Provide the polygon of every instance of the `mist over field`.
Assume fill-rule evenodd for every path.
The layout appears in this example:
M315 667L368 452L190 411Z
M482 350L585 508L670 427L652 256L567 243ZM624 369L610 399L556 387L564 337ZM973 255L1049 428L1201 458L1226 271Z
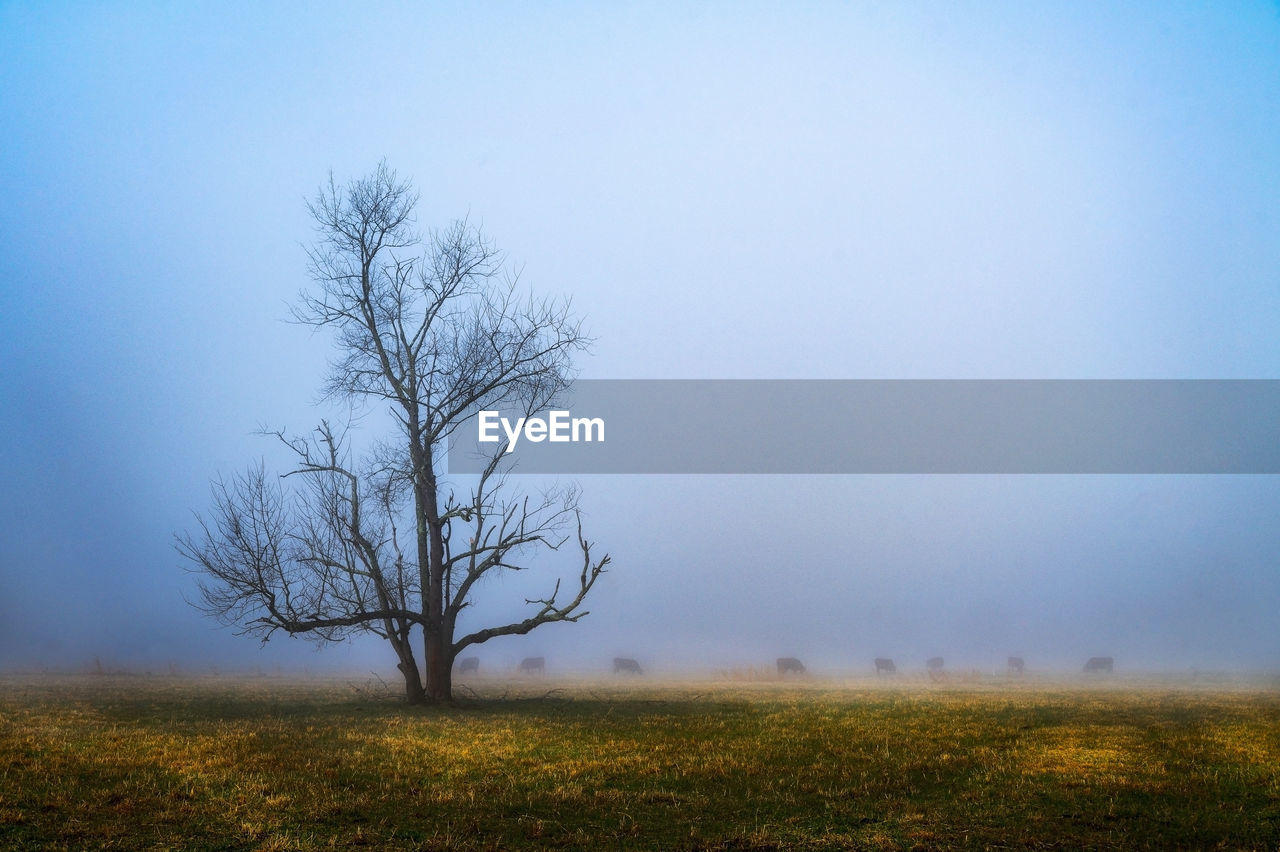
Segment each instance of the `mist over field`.
M342 183L382 161L416 182L423 228L466 217L492 237L536 293L570 298L597 343L575 364L588 379L1280 379L1280 9L1272 2L1081 7L1077 4L713 6L405 7L400 8L0 4L0 364L0 669L386 671L395 660L377 638L321 648L300 638L238 636L192 609L196 583L172 543L210 504L210 482L262 460L279 471L289 459L259 428L301 432L347 411L319 400L333 339L285 320L308 281L305 248L316 238L305 205L331 172ZM584 620L490 641L473 651L488 671L511 671L524 656L546 656L550 671L607 672L612 656L633 657L655 673L762 667L793 655L818 674L869 674L876 656L917 672L936 654L953 670L1001 671L1012 654L1034 671L1077 672L1089 656L1114 656L1117 672L1275 672L1280 665L1280 478L1269 475L662 475L580 475L585 532L613 561L589 597ZM512 620L578 566L567 553L525 573L484 581L463 629ZM358 442L383 434L385 411L356 412ZM513 483L535 491L548 479L516 476Z

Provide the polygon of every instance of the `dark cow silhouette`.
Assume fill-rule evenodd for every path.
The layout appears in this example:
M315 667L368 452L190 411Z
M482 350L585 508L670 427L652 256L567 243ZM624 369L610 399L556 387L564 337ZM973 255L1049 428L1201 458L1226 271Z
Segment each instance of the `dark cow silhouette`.
M615 657L613 660L613 672L616 674L626 674L643 675L642 669L636 660L628 658L621 658Z
M1083 672L1102 672L1109 673L1113 672L1113 657L1092 657L1084 664Z
M949 676L944 670L944 660L940 657L931 657L925 662L928 678L932 681L944 681L949 680Z
M1007 662L1008 669L1010 673L1020 675L1024 673L1025 665L1023 658L1014 656L1009 656Z
M806 674L806 668L799 659L790 657L776 659L777 672L780 676L784 676L790 673L799 674Z
M472 657L462 658L459 662L459 674L478 674L480 661L478 657Z
M545 673L545 657L530 657L522 660L517 669L522 673Z
M875 668L877 675L884 674L896 674L896 667L892 659L886 658L875 658Z

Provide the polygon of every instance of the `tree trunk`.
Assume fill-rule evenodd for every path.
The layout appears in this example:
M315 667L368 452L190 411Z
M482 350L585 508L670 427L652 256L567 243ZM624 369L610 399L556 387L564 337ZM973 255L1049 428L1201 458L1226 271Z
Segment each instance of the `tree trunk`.
M421 704L426 702L426 695L417 666L411 661L407 664L403 661L397 666L405 678L406 692L406 697L409 704Z
M451 642L445 640L440 630L427 632L425 645L427 674L427 697L433 701L451 701L452 658L450 651Z
M428 560L428 581L422 592L425 606L424 642L427 696L434 701L451 701L452 645L452 630L447 627L443 605L444 589L444 544L437 498L437 484L433 472L428 468L418 489L426 531L426 556ZM423 455L428 461L431 457L429 452Z
M408 703L413 704L425 703L425 695L420 672L416 663L410 642L410 634L408 630L398 631L395 626L389 618L386 623L386 637L399 659L397 666L405 680L406 696Z

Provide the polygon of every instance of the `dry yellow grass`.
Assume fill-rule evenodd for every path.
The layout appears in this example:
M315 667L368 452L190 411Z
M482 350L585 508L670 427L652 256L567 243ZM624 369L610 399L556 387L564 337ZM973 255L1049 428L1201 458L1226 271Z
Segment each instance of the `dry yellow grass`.
M245 849L317 849L363 845L400 849L597 848L980 848L1004 845L1043 848L1273 848L1280 843L1280 693L1264 684L1204 689L1187 685L1006 683L726 682L612 685L581 681L477 682L475 696L450 707L413 708L342 681L84 676L0 678L0 847L93 847Z

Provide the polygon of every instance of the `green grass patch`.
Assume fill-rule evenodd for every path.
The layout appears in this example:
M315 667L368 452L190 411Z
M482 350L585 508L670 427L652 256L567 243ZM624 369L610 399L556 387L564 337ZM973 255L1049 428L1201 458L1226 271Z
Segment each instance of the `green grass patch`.
M453 706L416 708L337 682L274 679L25 676L0 679L0 848L326 849L365 845L381 849L504 849L526 847L579 849L1114 848L1275 848L1280 842L1280 693L1262 687L1211 690L1147 685L1131 688L1041 684L945 686L676 684L621 689L582 683L519 688L495 683Z

